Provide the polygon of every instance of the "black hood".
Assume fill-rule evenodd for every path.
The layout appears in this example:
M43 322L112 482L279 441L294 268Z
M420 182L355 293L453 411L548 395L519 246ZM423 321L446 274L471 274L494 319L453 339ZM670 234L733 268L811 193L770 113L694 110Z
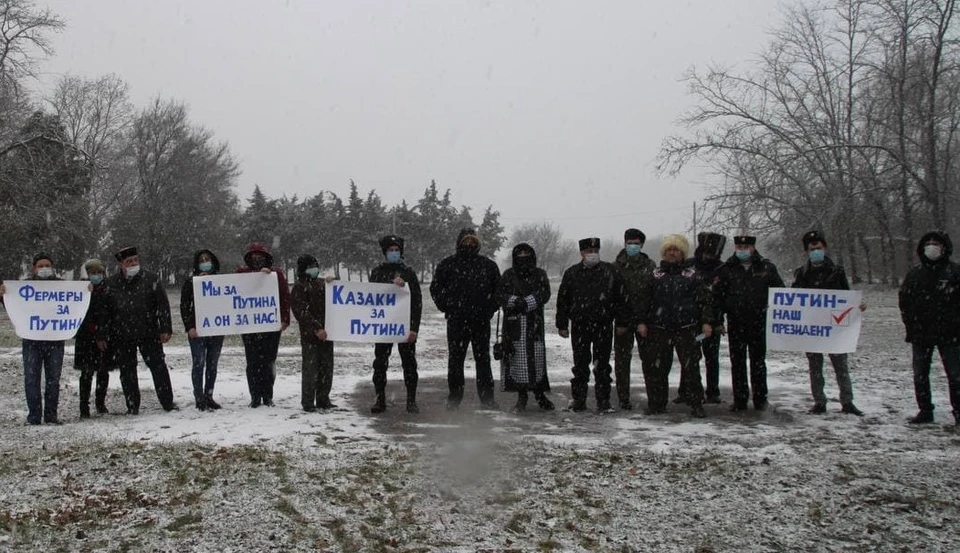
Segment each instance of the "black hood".
M298 257L297 262L296 278L299 280L307 279L306 269L314 265L318 265L317 259L311 255L305 254Z
M512 250L512 262L514 267L516 267L518 256L519 253L524 251L529 252L532 258L534 267L536 264L536 259L537 261L536 253L533 247L526 243L520 243L515 246Z
M211 251L207 249L201 249L194 254L193 263L193 274L197 275L201 273L199 266L201 255L206 254L210 256L213 268L210 274L218 274L220 269L220 263L216 255Z
M916 250L917 254L921 261L930 262L934 262L928 259L923 253L924 245L929 239L935 239L943 245L943 254L938 261L948 259L952 254L952 242L948 234L942 231L931 231L923 235L918 242Z

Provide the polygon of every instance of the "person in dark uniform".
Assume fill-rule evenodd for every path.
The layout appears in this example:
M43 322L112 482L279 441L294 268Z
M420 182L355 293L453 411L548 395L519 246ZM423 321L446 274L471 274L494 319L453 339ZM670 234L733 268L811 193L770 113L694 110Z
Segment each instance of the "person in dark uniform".
M296 280L290 294L291 311L299 325L301 348L301 406L306 413L332 409L338 407L329 400L334 370L334 342L328 339L325 327L325 279L319 278L320 272L319 263L314 256L305 254L298 257Z
M619 271L614 265L600 260L600 238L586 238L579 241L579 245L582 261L568 268L564 273L557 295L556 326L561 337L570 337L573 354L573 377L571 381L572 400L569 407L570 411L584 411L586 406L591 360L594 365L595 393L598 412L603 413L610 412L611 372L610 359L613 337L613 325L624 326L628 324L629 314L623 299L623 282Z
M722 403L719 388L719 357L721 336L724 332L722 311L714 304L711 323L712 333L710 337L705 337L700 341L700 345L705 368L706 378L705 403L717 404ZM697 237L698 244L693 257L686 262L694 268L697 279L710 288L712 298L712 289L720 268L723 264L721 257L727 237L716 233L708 232L700 232ZM683 403L686 397L685 382L681 373L677 397L673 403Z
M464 364L468 347L472 346L476 369L476 384L482 409L498 409L494 396L494 382L490 357L490 321L498 309L495 295L500 276L499 268L493 260L479 254L481 244L475 229L460 230L456 244L456 253L444 259L437 265L430 287L431 296L438 309L445 314L447 323L448 367L448 380L449 394L446 408L453 410L458 409L463 399L464 377Z
M416 344L422 311L422 294L420 285L415 271L404 263L404 238L393 235L388 235L381 238L379 242L385 261L371 271L369 278L370 283L392 283L399 287L407 287L411 295L410 316L408 339L406 343L397 344L407 394L406 409L408 413L418 413L419 409L416 400L418 380L418 368L416 356ZM385 391L389 361L393 348L393 343L377 343L374 348L373 379L376 397L375 402L371 409L372 414L381 413L386 410L386 402Z
M660 247L661 265L653 271L649 298L642 307L637 332L647 340L643 353L646 357L644 377L648 400L647 414L658 414L666 412L669 390L669 377L675 350L681 366L681 378L684 383L684 402L691 406L693 416L702 418L706 416L703 406L703 389L700 371L700 347L697 341L699 333L708 338L712 333L712 300L709 285L696 275L696 270L685 261L690 247L687 239L680 234L666 236Z
M838 290L849 290L850 286L842 266L834 263L826 254L827 242L822 232L814 230L803 234L802 242L808 257L807 263L795 270L793 288ZM828 355L834 368L840 394L841 412L863 417L863 413L854 405L852 385L849 372L848 356L846 353ZM824 392L825 383L823 373L824 357L823 353L807 352L809 368L811 391L815 402L809 411L812 415L826 413L827 398ZM865 310L865 304L860 305L861 310Z
M916 252L920 262L910 270L904 279L899 292L899 307L906 332L906 341L912 345L912 363L915 394L919 412L908 421L912 424L925 424L934 422L934 407L931 396L930 375L933 351L938 350L946 373L950 400L956 425L960 426L960 306L960 266L950 259L953 249L950 237L944 232L933 231L925 234L918 243Z
M106 268L99 259L90 259L83 265L92 287L90 305L80 329L76 334L75 343L74 368L80 371L79 387L80 405L80 418L90 418L90 399L94 377L96 378L95 399L95 407L98 414L109 413L106 403L109 381L110 359L108 352L108 330L109 314L107 305L105 276Z
M716 300L726 317L729 343L734 401L731 411L745 410L752 391L753 406L760 411L767 409L766 354L766 315L768 303L768 290L772 287L783 287L784 283L775 265L756 251L756 237L749 235L734 236L735 252L720 270L714 289ZM749 380L746 366L749 353Z
M643 364L643 340L635 330L640 321L635 317L641 303L648 299L651 276L656 265L642 250L646 236L640 229L630 228L624 232L624 247L615 259L615 264L620 271L624 284L624 301L631 314L631 318L625 326L617 326L614 339L614 372L620 409L631 410L630 387L631 360L635 341Z
M108 297L111 304L110 345L120 372L120 379L126 401L128 414L139 414L141 399L137 370L138 364L137 354L138 350L151 373L159 403L165 411L179 410L173 399L173 393L163 348L172 336L171 312L168 297L158 275L141 269L137 247L126 247L114 254L121 269L107 280Z

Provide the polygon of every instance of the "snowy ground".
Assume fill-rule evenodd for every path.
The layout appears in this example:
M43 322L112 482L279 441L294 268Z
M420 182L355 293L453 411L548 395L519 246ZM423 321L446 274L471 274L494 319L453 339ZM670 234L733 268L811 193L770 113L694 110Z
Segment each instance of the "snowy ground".
M807 415L810 398L804 357L794 354L770 354L771 411L730 414L726 351L721 379L726 404L707 407L708 419L690 419L684 407L656 417L643 416L642 379L635 359L633 398L640 410L604 415L565 412L510 414L514 397L498 394L499 411L477 411L474 383L460 412L445 411L445 351L442 316L432 311L425 315L419 350L421 376L420 415L406 414L400 369L390 369L390 408L384 416L370 416L372 347L338 344L333 400L341 409L308 415L299 409L299 351L295 329L287 331L281 351L274 408L249 409L240 340L228 338L215 394L225 409L203 413L193 409L187 348L181 331L167 352L180 412L164 413L158 406L147 369L140 370L144 403L140 417L122 416L123 400L116 374L109 398L111 414L80 422L77 417L77 381L71 358L65 364L60 410L63 426L26 427L19 347L0 348L0 550L93 551L697 551L954 551L960 549L960 478L960 436L953 427L942 369L936 364L933 381L938 424L915 429L904 422L915 411L907 348L892 292L869 292L861 348L852 361L856 402L868 415L862 419L840 414L835 385L828 377L829 415ZM547 337L553 399L561 407L569 398L569 344L555 335ZM0 343L14 344L8 321L2 321Z

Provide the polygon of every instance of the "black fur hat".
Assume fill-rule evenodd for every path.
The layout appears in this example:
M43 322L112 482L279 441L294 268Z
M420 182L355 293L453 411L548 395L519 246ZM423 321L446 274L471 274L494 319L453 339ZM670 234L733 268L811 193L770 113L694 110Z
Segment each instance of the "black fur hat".
M812 230L802 235L802 241L804 250L808 249L809 245L814 242L821 242L824 246L828 246L824 235L821 231L817 230Z
M600 239L596 237L592 237L590 238L586 238L579 240L579 250L582 251L591 248L600 248Z
M722 254L726 241L726 237L720 234L711 232L702 232L697 235L697 246L696 251L698 254L709 253L719 258Z
M404 238L394 235L386 235L379 239L379 244L384 255L385 255L390 246L398 246L401 253L403 253L404 249Z

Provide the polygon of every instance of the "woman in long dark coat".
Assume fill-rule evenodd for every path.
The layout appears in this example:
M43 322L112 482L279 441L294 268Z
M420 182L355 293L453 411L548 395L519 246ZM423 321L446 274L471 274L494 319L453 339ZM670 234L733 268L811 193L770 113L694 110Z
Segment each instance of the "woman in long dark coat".
M498 286L498 301L505 315L502 326L502 340L504 356L501 362L503 392L518 392L518 400L514 410L518 412L525 410L529 391L533 392L541 409L552 410L555 406L545 395L549 388L546 366L544 307L551 295L550 284L546 272L536 266L536 253L529 244L521 243L512 249L512 267L503 273Z
M110 364L107 349L107 336L106 327L109 317L109 312L106 288L103 282L106 274L104 263L97 259L91 259L86 262L84 267L92 286L91 302L83 322L75 337L75 345L74 368L80 371L80 418L90 418L90 398L94 377L96 377L95 404L97 413L104 414L108 412L106 401Z

